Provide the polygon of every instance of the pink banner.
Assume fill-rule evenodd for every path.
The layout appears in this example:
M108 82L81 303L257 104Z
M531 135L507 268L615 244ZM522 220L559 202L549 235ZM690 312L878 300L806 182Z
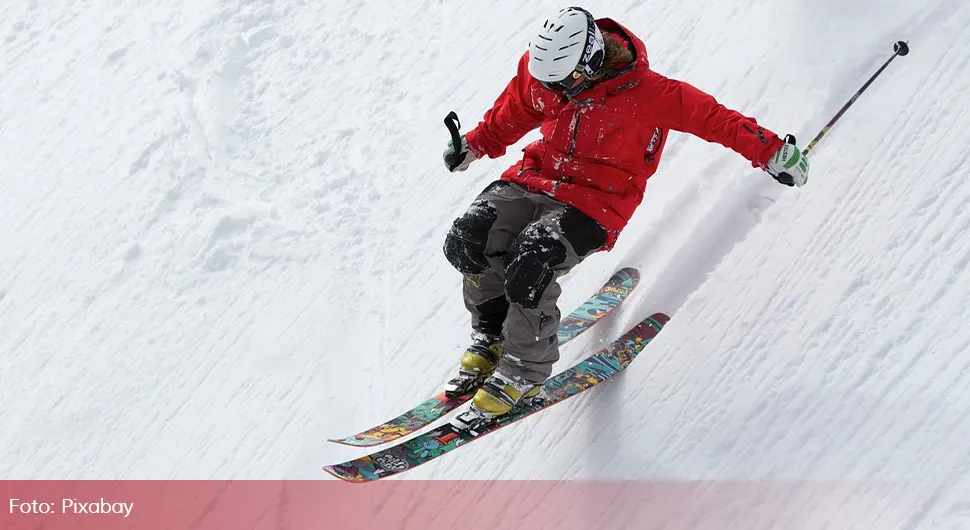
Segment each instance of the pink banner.
M603 528L720 530L731 529L889 529L899 527L911 507L889 493L899 489L862 484L807 482L777 482L681 481L659 482L547 481L414 481L390 480L360 485L325 480L313 481L0 481L3 529L242 529L442 529L578 529Z

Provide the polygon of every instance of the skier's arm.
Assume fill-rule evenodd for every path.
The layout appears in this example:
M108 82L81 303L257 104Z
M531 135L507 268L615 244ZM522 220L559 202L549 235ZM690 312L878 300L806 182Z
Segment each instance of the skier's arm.
M647 95L649 108L653 109L652 117L660 126L694 135L707 141L720 144L742 155L756 167L765 168L768 161L784 143L778 135L758 125L755 119L745 116L718 103L714 97L685 82L670 79L651 71L647 79Z
M528 57L526 52L519 61L516 76L511 80L495 102L492 108L486 112L481 122L465 135L469 148L479 157L487 156L494 159L505 154L507 147L514 144L529 132L538 127L543 119L543 113L537 109L536 97L540 97L544 90L536 90L540 85L532 79L527 69Z

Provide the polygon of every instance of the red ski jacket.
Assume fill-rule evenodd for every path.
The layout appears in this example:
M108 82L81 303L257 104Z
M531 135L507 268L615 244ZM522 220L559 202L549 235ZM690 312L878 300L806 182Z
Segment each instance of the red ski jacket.
M466 134L469 147L479 157L497 158L505 154L507 148L539 126L543 137L525 147L523 159L506 170L501 177L575 207L596 220L608 232L606 250L610 249L642 200L647 181L656 171L670 130L681 131L732 149L760 168L764 168L768 160L784 143L776 134L759 126L755 120L723 106L711 96L684 82L670 79L650 70L645 44L625 28L611 19L600 19L596 21L603 33L612 33L632 44L636 56L633 64L618 75L596 83L571 101L545 88L527 72L528 51L521 57L516 74L478 125Z

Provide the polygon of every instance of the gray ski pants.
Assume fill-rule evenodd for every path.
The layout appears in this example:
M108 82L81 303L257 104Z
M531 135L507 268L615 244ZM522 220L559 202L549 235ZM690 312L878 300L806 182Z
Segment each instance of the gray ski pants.
M465 305L471 314L472 328L479 333L503 336L504 353L498 369L501 374L534 383L546 381L559 357L557 334L561 313L557 305L562 290L557 279L605 244L606 232L594 220L577 209L559 202L546 195L532 192L519 185L505 181L496 181L489 185L473 202L465 214L455 221L445 240L444 252L450 263L464 275L463 292Z

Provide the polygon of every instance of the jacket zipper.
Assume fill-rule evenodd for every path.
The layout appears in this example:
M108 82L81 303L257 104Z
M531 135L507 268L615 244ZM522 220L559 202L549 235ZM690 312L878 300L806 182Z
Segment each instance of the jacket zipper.
M572 137L568 156L571 158L574 154L577 141L579 124L582 116L581 108L577 107L577 111L574 117L571 121Z

